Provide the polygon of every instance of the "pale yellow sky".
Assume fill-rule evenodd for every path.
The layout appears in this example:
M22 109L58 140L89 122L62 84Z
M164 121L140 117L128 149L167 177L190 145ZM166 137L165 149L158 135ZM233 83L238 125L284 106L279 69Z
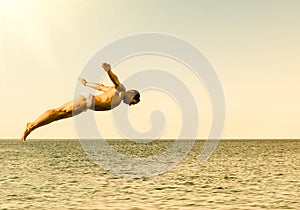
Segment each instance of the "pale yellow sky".
M0 138L20 138L27 121L32 121L47 109L56 107L72 99L77 78L88 60L100 49L114 40L134 33L153 32L172 34L190 42L200 49L213 65L223 86L226 103L226 122L223 138L299 138L300 98L298 92L300 88L300 44L299 40L300 34L300 2L296 0L228 1L170 1L140 1L136 0L120 1L102 1L76 0L54 1L14 0L10 1L0 0L0 63L1 129ZM199 138L206 138L210 127L211 119L210 101L204 88L176 61L157 56L141 56L124 61L115 67L115 71L121 80L142 69L152 67L163 68L181 78L195 94L195 98L199 107L199 118L201 122ZM149 128L149 116L152 110L161 108L165 112L168 123L162 138L175 138L180 128L180 113L177 106L169 97L157 92L144 92L142 103L130 110L133 127L144 131ZM67 119L41 128L32 133L28 138L77 138L72 119ZM116 138L121 137L114 128L110 113L95 113L99 128L105 137ZM160 103L153 104L153 99L159 97Z

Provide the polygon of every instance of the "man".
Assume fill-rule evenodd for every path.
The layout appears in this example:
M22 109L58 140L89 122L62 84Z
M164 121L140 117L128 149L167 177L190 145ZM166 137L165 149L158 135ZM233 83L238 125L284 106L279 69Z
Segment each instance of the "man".
M93 83L88 83L85 79L79 78L79 81L84 85L95 89L103 92L102 94L95 96L91 94L83 94L79 96L73 100L55 109L51 109L42 114L40 117L33 122L27 124L27 126L21 138L22 141L25 141L27 137L31 132L37 128L48 124L55 121L71 117L81 113L89 109L96 111L103 111L112 109L119 105L122 101L128 105L132 105L137 104L140 100L140 95L138 91L132 90L126 91L125 87L120 82L115 74L111 70L111 65L103 62L102 67L107 73L114 84L114 86L104 86L103 84Z

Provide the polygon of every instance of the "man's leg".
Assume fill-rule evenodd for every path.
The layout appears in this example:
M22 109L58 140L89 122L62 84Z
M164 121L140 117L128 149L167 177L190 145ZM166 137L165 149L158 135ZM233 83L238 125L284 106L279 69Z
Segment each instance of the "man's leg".
M86 99L84 96L80 96L74 100L67 103L55 109L51 109L45 112L37 119L34 122L28 123L23 135L21 138L22 141L25 141L27 136L34 130L39 127L43 126L55 121L71 117L81 113L82 111L86 110L87 106Z

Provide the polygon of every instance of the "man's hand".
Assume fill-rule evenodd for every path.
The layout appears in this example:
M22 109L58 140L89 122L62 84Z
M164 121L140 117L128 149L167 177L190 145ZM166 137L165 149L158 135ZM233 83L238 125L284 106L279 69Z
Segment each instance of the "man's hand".
M102 63L102 68L107 72L108 72L112 69L111 68L110 64L106 63Z
M79 82L83 85L85 86L87 82L86 80L80 77L78 77Z

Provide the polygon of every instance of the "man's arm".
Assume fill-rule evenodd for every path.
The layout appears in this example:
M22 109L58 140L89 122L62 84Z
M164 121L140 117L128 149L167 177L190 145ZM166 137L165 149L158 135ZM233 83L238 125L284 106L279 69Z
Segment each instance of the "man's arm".
M79 77L78 79L81 83L83 85L97 90L105 92L106 91L111 87L104 86L103 84L95 83L90 83L88 82L84 79Z
M125 90L125 88L120 82L117 76L112 72L110 64L104 63L103 62L102 67L108 74L111 80L117 88L124 90Z

